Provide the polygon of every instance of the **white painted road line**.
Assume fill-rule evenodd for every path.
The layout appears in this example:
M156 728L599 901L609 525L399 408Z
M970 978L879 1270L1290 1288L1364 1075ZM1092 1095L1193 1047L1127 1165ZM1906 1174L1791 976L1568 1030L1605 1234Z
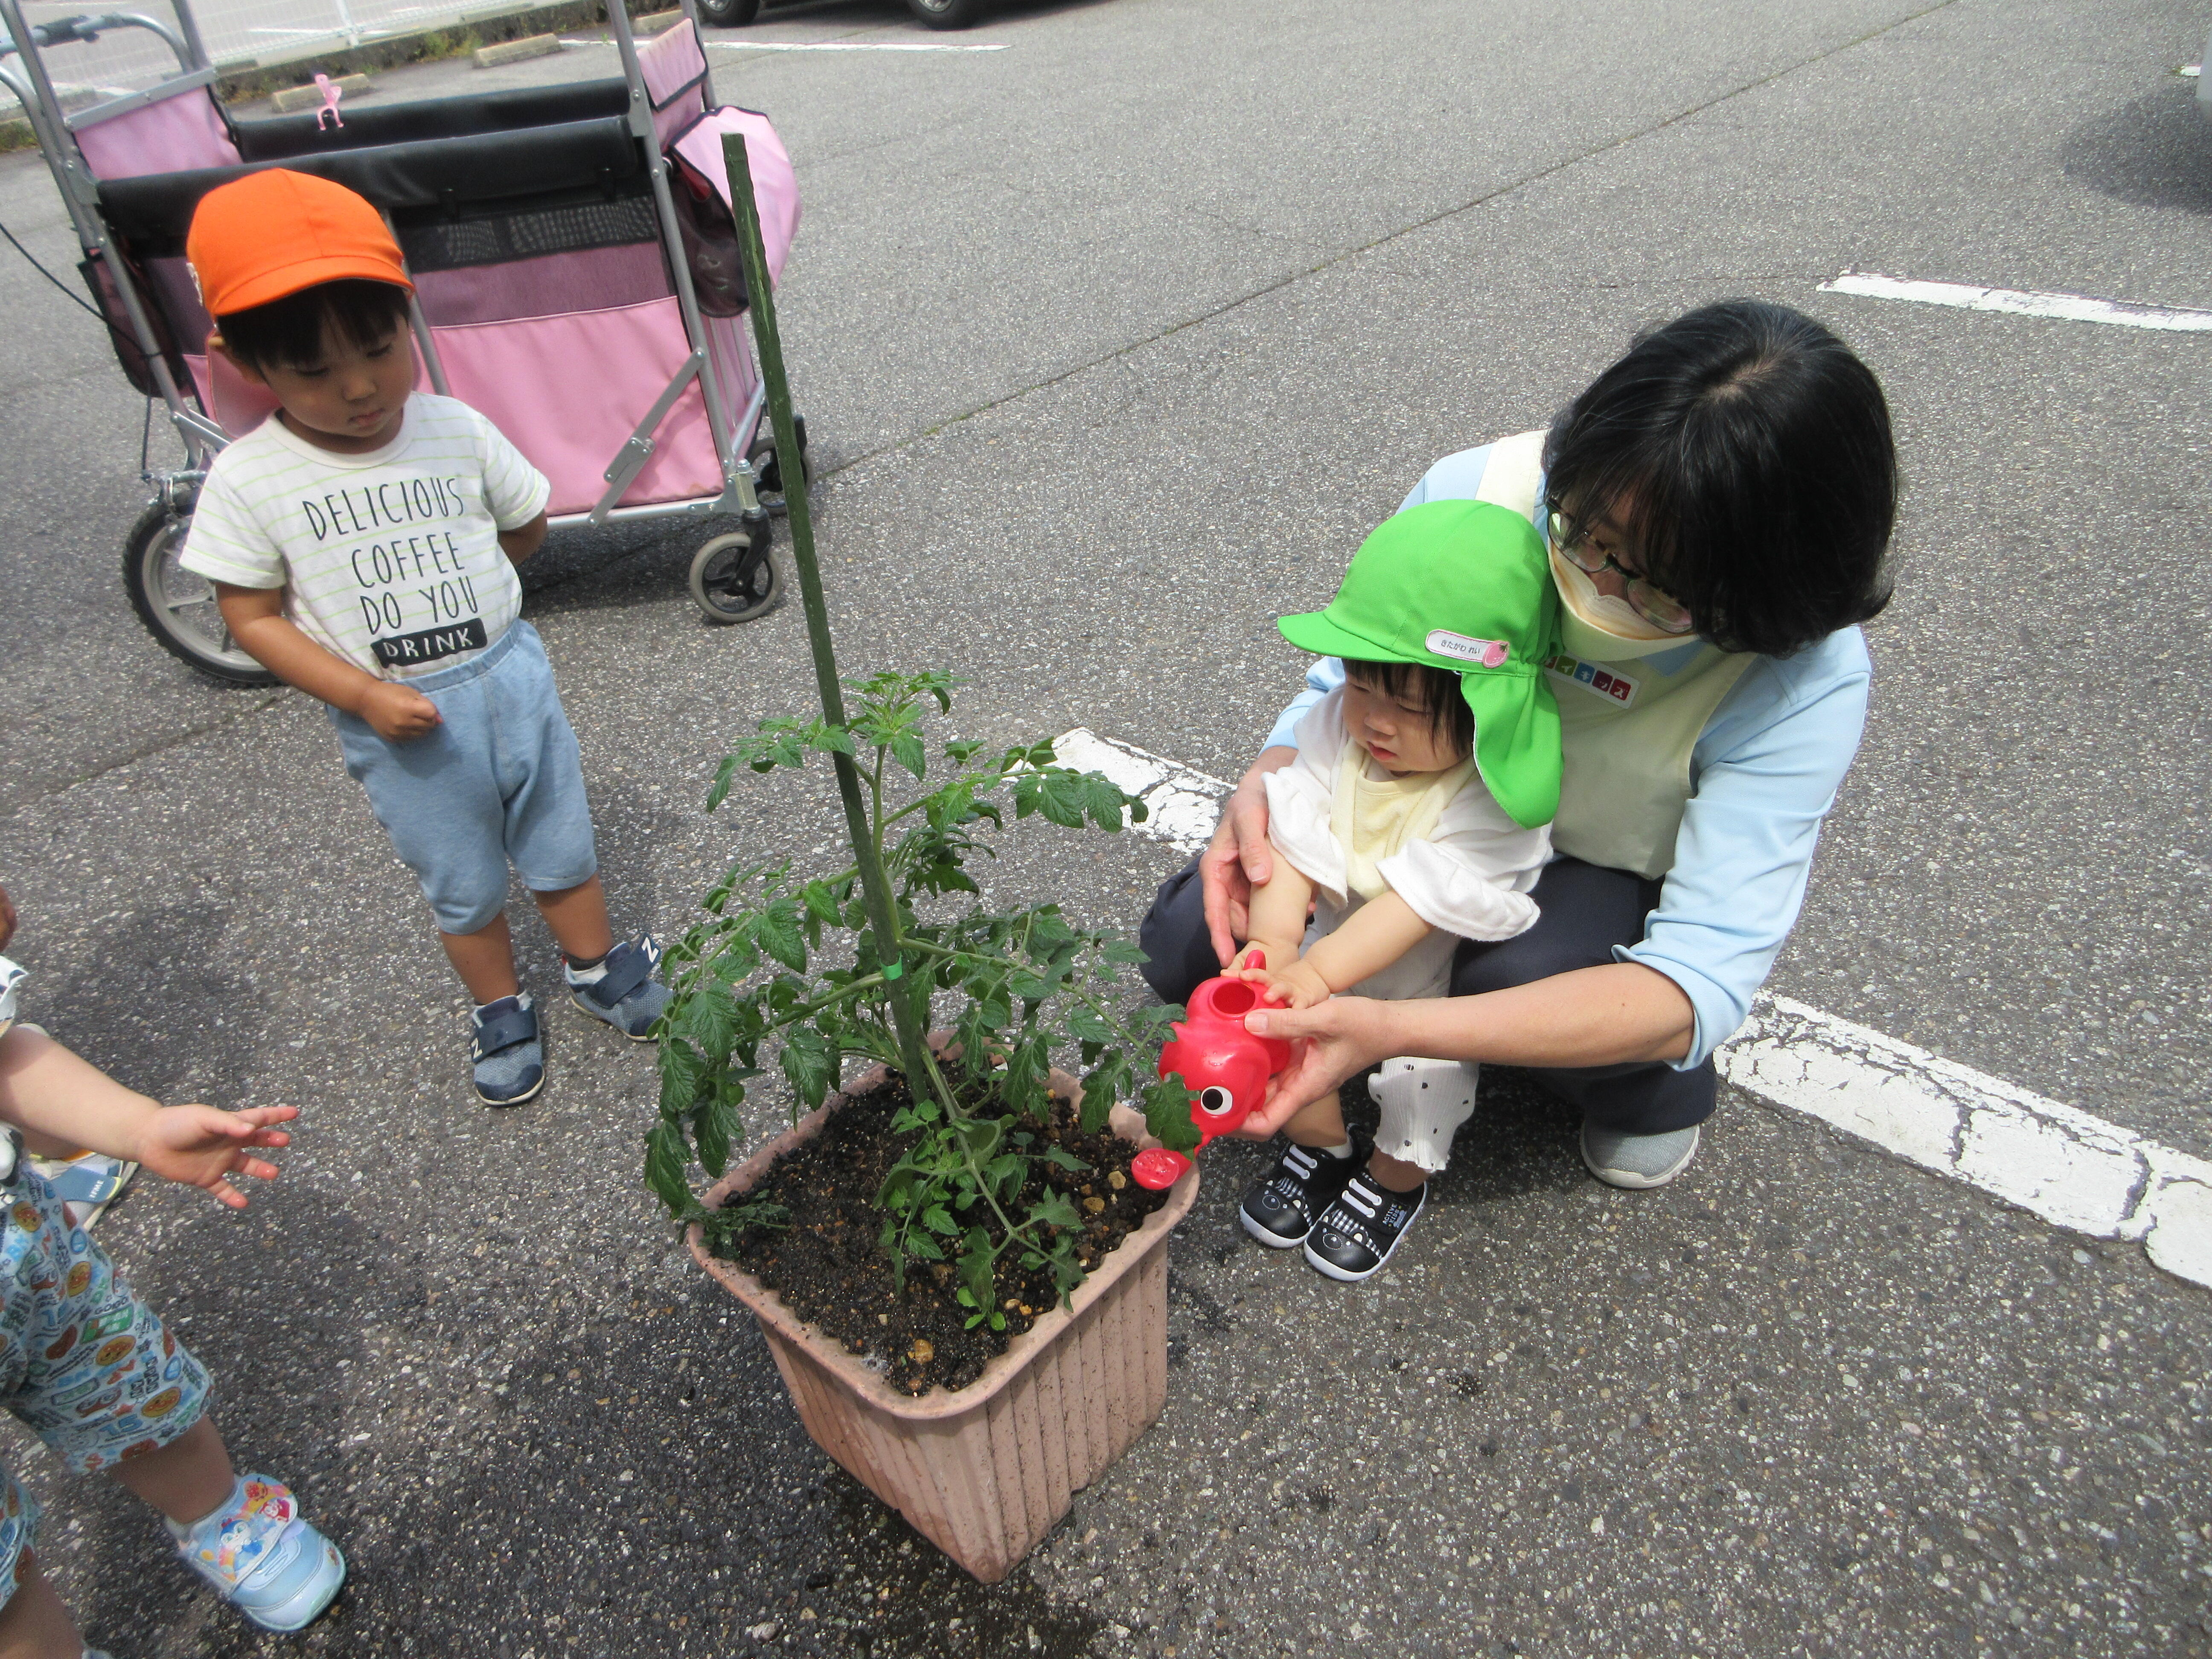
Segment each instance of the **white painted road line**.
M1762 1099L1820 1119L1925 1168L1964 1181L2058 1225L2102 1237L2139 1240L2158 1266L2200 1285L2212 1285L2212 1164L1906 1043L1786 999L1761 997L1751 1019L1717 1058L1724 1078Z
M1746 1026L1716 1057L1725 1079L1775 1107L1811 1116L1931 1171L1966 1182L2055 1224L2101 1237L2140 1241L2158 1267L2198 1285L2212 1286L2212 1164L1920 1048L1789 1000L1761 994ZM1060 763L1099 771L1146 803L1152 815L1137 830L1191 854L1208 840L1226 781L1079 727L1054 740Z
M731 41L715 40L702 42L708 48L735 52L836 52L976 53L1006 51L1006 43L910 43ZM562 46L612 46L611 39L562 39Z
M2212 331L2212 311L2142 305L2073 295L2012 290L1946 282L1901 278L1870 273L1847 272L1820 285L1820 291L2042 319L2087 322L2167 331Z
M1143 799L1151 816L1134 828L1141 834L1166 842L1187 854L1195 853L1210 840L1218 814L1218 802L1232 789L1230 783L1132 746L1099 738L1087 728L1077 727L1054 739L1055 756L1062 765L1102 773L1127 793Z
M736 52L870 52L957 53L994 52L1007 49L1006 43L939 44L931 43L785 43L714 40L704 43L712 48Z

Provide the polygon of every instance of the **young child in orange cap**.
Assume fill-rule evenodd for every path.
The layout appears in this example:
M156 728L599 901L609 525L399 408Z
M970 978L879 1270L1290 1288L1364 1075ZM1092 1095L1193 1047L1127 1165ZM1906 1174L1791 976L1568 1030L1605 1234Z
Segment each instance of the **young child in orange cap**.
M219 186L200 202L185 249L216 331L207 346L276 398L280 410L217 455L199 494L181 564L214 581L225 623L240 646L276 675L326 703L348 765L430 904L446 953L472 997L471 1080L485 1104L517 1105L543 1088L545 1064L536 1008L518 979L504 911L511 864L539 906L562 951L564 981L580 1009L643 1041L667 1001L653 938L617 943L608 921L579 753L537 630L521 618L517 565L544 540L549 483L483 416L458 400L417 391L407 307L411 286L392 235L371 204L343 185L273 168Z

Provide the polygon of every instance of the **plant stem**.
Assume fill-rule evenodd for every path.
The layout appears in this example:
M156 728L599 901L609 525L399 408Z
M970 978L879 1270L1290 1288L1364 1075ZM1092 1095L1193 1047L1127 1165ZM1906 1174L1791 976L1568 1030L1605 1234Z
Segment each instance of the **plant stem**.
M726 165L746 279L746 289L787 506L793 563L797 570L820 702L825 720L842 727L846 717L815 550L804 457L799 442L746 147L743 135L727 134L724 140ZM878 830L869 821L853 757L833 752L833 763L862 885L878 957L890 977L902 971L902 944L892 894L882 861ZM909 1085L919 1090L933 1070L910 1000L898 987L889 1000Z

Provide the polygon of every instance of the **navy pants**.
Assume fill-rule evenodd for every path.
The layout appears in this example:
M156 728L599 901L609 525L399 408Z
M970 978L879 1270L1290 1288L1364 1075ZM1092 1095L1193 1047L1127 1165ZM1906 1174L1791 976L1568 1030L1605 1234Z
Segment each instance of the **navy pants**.
M1534 927L1512 939L1494 943L1463 942L1455 957L1450 988L1453 995L1470 995L1522 985L1572 970L1612 963L1615 945L1633 945L1644 937L1646 919L1657 904L1662 884L1563 856L1547 866L1531 896L1541 912ZM1662 1133L1701 1122L1716 1109L1717 1075L1711 1059L1686 1073L1661 1061L1534 1072L1545 1088L1581 1109L1591 1126L1635 1134ZM1140 928L1139 941L1150 959L1142 972L1164 1001L1183 1002L1198 983L1220 971L1205 923L1195 859L1161 885Z

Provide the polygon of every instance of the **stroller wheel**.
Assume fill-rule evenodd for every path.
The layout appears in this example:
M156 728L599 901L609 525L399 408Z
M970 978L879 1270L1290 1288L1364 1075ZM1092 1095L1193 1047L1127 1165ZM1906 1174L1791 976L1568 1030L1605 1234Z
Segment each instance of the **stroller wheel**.
M787 511L781 463L773 438L763 436L750 447L747 459L754 471L757 494L763 506L780 517ZM804 483L811 487L813 480L805 421L802 416L795 419Z
M214 587L207 579L183 568L179 562L191 521L189 509L178 512L158 500L147 507L126 539L123 566L125 585L135 611L155 640L179 659L211 678L239 685L264 686L278 684L276 678L235 644L217 609Z
M695 602L706 618L714 623L733 623L754 619L777 607L786 596L782 571L772 555L770 538L764 524L757 532L739 531L713 537L698 549L690 565L689 586Z

